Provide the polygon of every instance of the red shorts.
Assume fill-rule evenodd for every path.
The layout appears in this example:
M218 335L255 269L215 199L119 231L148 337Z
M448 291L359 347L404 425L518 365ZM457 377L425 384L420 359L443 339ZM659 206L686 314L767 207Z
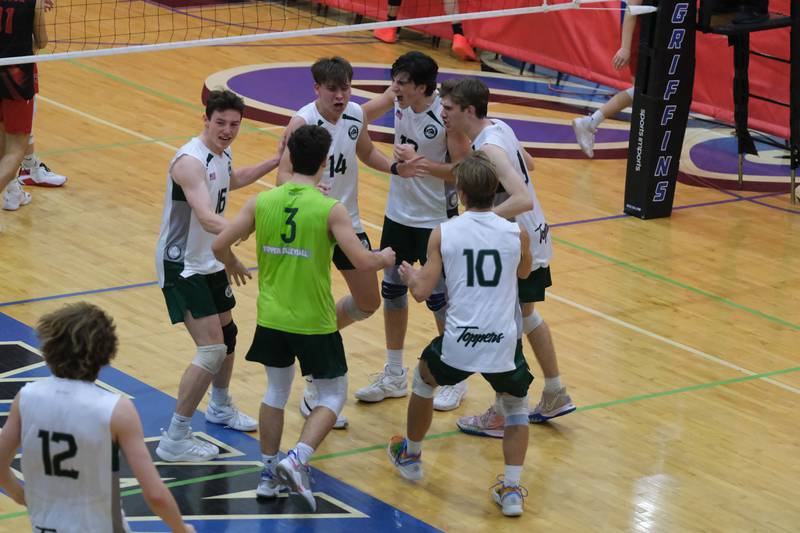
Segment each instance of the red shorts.
M15 135L24 134L30 134L32 130L34 99L26 100L22 100L0 99L0 120L4 125L4 129L6 133Z

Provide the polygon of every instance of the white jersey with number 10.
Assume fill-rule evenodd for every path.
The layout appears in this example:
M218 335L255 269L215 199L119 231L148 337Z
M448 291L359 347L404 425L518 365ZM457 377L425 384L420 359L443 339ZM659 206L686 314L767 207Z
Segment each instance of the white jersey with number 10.
M521 333L521 317L518 303L517 270L521 256L519 226L500 217L490 211L482 212L468 211L441 225L441 251L449 304L447 312L441 359L448 365L464 371L494 373L515 370L514 360L517 343Z

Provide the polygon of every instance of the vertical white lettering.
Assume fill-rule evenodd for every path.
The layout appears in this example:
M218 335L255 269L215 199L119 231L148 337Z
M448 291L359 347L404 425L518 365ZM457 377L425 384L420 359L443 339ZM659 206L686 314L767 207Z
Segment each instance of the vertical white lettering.
M666 151L671 137L671 130L665 130L661 145L661 151L664 152Z
M667 176L671 164L672 156L659 156L654 175L657 177L660 176Z

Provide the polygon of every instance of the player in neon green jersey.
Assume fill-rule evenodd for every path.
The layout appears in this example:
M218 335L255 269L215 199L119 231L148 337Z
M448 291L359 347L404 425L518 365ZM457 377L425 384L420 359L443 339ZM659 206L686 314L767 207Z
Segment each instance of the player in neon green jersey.
M310 487L308 460L333 426L347 396L347 368L342 340L337 328L336 309L331 290L331 262L334 245L338 245L357 270L376 271L394 264L396 254L390 247L374 253L363 247L353 228L351 219L343 204L322 194L317 187L328 159L331 136L323 127L306 125L294 131L288 141L293 173L287 182L250 200L228 228L219 234L212 247L215 255L223 263L233 282L244 282L249 273L231 250L232 244L255 231L259 270L258 324L252 345L246 359L264 364L268 375L268 389L260 407L259 420L260 440L264 468L256 493L263 498L276 497L284 487L301 496L313 511L317 506ZM284 409L291 389L295 357L299 359L302 375L312 375L319 389L319 401L306 421L297 444L282 461L277 462L283 427Z

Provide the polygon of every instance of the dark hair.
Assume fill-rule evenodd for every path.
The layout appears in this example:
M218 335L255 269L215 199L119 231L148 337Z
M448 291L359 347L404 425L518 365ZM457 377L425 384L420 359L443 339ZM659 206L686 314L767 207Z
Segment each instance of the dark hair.
M349 62L345 59L338 56L327 58L323 58L319 59L312 65L311 70L315 83L319 85L333 84L338 87L342 87L350 84L353 77L353 69Z
M210 119L215 111L235 110L241 115L243 115L245 107L244 101L241 97L229 90L213 90L208 93L205 113L207 118Z
M464 194L467 208L483 209L492 207L497 187L499 182L497 176L495 165L483 151L473 151L471 154L454 166L453 171L457 179L457 189Z
M399 74L404 72L408 74L410 81L417 85L426 85L425 96L429 96L433 94L437 84L438 65L433 58L419 51L412 51L398 57L393 64L391 70L391 75L393 79Z
M53 375L60 378L88 381L94 381L102 367L108 364L116 356L118 341L112 318L97 306L83 302L68 305L45 315L40 319L36 329L41 345L43 356Z
M442 98L449 97L452 102L460 106L462 110L474 105L476 117L482 119L486 117L488 108L489 98L489 89L481 80L474 78L447 79L440 87L440 94Z
M327 157L332 140L330 133L324 127L313 125L303 125L292 133L287 144L294 172L308 176L314 176Z

